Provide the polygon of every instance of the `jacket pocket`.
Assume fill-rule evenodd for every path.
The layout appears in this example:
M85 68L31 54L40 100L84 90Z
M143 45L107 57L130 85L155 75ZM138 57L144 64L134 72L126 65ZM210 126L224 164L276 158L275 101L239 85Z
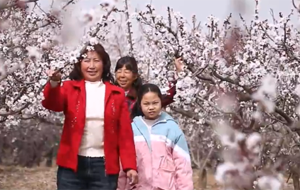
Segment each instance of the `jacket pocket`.
M164 190L168 190L172 188L174 185L175 172L176 170L174 163L172 159L166 156L163 156L160 161L158 172L158 174L157 178L159 182L157 185L157 187Z

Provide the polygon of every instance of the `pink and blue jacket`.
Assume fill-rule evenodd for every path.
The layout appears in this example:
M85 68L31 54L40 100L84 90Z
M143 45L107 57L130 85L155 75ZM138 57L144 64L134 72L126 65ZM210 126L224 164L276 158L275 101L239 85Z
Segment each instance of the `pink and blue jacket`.
M164 112L163 111L158 121L152 127L150 132L141 116L135 117L132 123L132 128L134 133L134 137L137 159L137 167L139 179L139 182L134 190L193 190L193 184L191 162L187 143L184 135L177 123L171 116ZM130 189L129 181L128 181L124 172L121 172L118 183L118 190L126 190Z

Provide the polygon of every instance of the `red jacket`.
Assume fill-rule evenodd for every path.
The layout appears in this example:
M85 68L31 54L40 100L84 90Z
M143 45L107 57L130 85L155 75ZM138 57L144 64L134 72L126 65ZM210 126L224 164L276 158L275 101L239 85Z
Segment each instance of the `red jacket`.
M41 104L47 109L57 112L64 111L65 118L63 130L57 157L57 165L73 169L76 173L77 169L77 156L85 124L86 95L85 88L85 84L84 80L79 81L65 81L62 86L51 88L50 83L46 84L44 91L44 99ZM130 116L127 104L125 100L125 95L122 89L107 82L105 82L106 87L105 98L104 129L104 138L105 168L107 174L118 174L120 170L119 156L121 161L122 167L125 170L131 169L136 170L136 155Z

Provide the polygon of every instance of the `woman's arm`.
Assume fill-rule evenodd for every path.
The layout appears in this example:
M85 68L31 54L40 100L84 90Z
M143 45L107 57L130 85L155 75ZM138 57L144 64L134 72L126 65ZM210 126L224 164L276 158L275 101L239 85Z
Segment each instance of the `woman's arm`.
M163 95L162 100L162 107L165 107L169 105L174 102L174 97L176 93L176 86L177 80L175 80L169 83L169 88L170 88L167 92L167 94Z
M162 102L162 107L165 107L169 105L174 102L174 97L176 94L176 85L177 81L174 77L174 80L169 83L169 88L170 88L167 92L167 94L163 95ZM182 61L182 58L180 57L178 58L176 58L174 62L175 64L176 71L177 75L178 73L183 71L183 67L184 65Z
M65 96L64 87L59 84L61 83L53 81L49 81L46 85L43 92L44 96L44 100L42 102L43 107L49 110L57 112L60 112L64 110L65 100Z
M193 173L191 165L191 162L188 147L186 140L182 131L181 132L181 133L177 138L175 142L173 153L173 158L176 168L175 174L176 190L193 190L193 176L192 178Z
M128 110L128 106L126 101L125 100L125 94L122 94L123 99L122 97L121 103L122 102L120 113L119 126L119 140L118 138L119 144L119 151L122 167L125 172L129 170L137 170L136 158L136 154L134 140L133 133L131 125L131 121L130 114Z

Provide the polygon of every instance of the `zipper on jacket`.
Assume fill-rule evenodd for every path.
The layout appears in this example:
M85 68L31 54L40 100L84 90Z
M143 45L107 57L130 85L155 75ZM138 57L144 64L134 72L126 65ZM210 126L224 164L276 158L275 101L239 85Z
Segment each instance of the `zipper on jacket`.
M164 120L158 121L152 125L149 131L150 131L149 137L150 136L151 147L153 147L152 144L151 136L152 134L152 128L156 125L158 124L167 122L167 121L165 118ZM151 159L151 169L152 167L151 171L152 169L151 174L152 174L151 179L152 180L151 183L152 185L154 180L153 178L154 174L153 176L153 159L152 148L150 149ZM147 127L147 123L143 120L143 121L146 125ZM152 186L153 189L158 188L153 186ZM167 136L169 132L168 130L167 134ZM167 141L167 140L168 139L164 140Z
M150 134L149 134L151 146L150 152L151 156L151 181L152 179L151 184L153 184L153 175L154 177L153 172L153 161L152 146L152 142L151 138L152 130L153 127L158 124L167 122L168 119L164 119L159 121L158 121L151 126L150 130L148 130ZM145 122L143 118L140 118L146 127L148 127L147 123ZM156 188L152 186L153 190L154 189ZM138 127L137 124L136 127Z
M152 180L151 183L152 185L154 180L153 177L154 179L153 170L153 155L152 146L153 148L152 143L151 137L152 133L152 129L155 125L166 122L168 120L160 120L162 121L158 121L152 125L149 131L150 131L150 135L149 133L151 146L150 152L151 156L151 175L152 173L151 180ZM152 186L153 189L157 188L153 186ZM145 124L147 123L143 120Z
M149 133L151 146L150 152L151 156L151 176L152 174L151 179L152 180L151 183L152 185L154 180L153 179L154 174L153 176L153 156L152 151L153 153L152 148L152 142L151 138L152 132L152 127L156 124L153 124L150 129L149 132L150 130L150 135ZM153 185L152 187L154 188Z

